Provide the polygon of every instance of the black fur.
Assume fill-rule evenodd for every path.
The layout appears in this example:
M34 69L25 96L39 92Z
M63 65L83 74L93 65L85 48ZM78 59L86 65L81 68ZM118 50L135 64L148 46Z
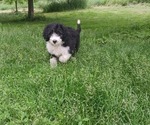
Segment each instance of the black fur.
M77 24L77 28L76 30L70 27L66 27L61 24L52 23L52 24L47 25L44 29L43 34L43 38L44 36L45 41L49 41L49 39L52 34L53 32L54 34L54 32L60 36L64 43L63 46L69 46L70 50L69 49L69 53L73 55L78 51L80 42L80 35L81 29L80 24Z

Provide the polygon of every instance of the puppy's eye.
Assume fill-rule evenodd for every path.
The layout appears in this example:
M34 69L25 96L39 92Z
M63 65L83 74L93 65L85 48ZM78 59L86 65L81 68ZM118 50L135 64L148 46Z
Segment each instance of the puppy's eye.
M54 29L52 29L51 32L54 33Z

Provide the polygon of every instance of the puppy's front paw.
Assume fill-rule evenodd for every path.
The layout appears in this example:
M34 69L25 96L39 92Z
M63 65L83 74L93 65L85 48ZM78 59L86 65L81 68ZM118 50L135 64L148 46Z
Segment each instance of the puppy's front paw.
M59 61L63 63L66 63L69 59L71 56L69 53L68 55L64 55L59 57Z
M51 58L50 61L50 66L53 68L57 67L57 59L55 58Z

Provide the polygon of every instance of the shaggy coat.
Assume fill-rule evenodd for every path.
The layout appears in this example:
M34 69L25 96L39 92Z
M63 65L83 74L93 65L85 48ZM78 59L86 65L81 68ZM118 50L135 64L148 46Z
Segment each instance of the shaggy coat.
M80 42L80 35L81 29L80 24L80 20L78 20L77 23L77 28L76 30L70 27L66 27L61 24L54 23L50 24L45 27L43 32L43 36L46 42L46 47L50 55L52 55L52 59L51 57L50 62L53 66L53 62L56 65L57 60L64 63L68 61L69 60L71 56L75 56L73 55L78 51Z

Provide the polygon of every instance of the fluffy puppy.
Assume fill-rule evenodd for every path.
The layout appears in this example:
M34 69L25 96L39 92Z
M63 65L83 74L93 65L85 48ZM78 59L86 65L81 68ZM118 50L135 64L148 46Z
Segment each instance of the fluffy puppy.
M45 27L43 32L43 36L46 42L46 46L47 50L51 56L50 61L50 63L51 67L55 67L57 66L57 62L58 60L63 63L65 63L69 60L71 56L75 56L74 55L78 50L79 49L80 37L81 28L80 24L80 20L78 20L77 23L77 28L76 30L70 27L66 27L61 24L58 24L54 23L50 24Z

